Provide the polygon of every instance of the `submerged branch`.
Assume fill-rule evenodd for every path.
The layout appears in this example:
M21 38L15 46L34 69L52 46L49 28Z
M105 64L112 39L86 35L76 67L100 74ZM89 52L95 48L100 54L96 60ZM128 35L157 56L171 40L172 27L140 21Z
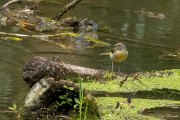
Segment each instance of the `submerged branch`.
M123 40L124 39L126 41L133 42L137 42L137 43L149 45L159 47L170 49L178 49L175 47L169 46L161 44L155 43L144 41L137 40L128 38L120 38Z
M143 44L152 46L159 47L167 49L171 49L174 50L178 48L175 46L169 46L157 43L150 42L146 41L142 41L134 39L128 38L120 37L113 35L108 34L98 33L99 34L103 36L107 36L112 38L119 39L123 41L125 41L130 42Z
M89 46L82 46L82 48L86 48L101 47L110 46L110 44L106 42L99 40L100 39L90 37L85 35L83 36L80 34L71 32L67 32L54 34L38 35L32 35L22 34L8 33L4 32L0 32L0 35L6 35L14 37L20 38L24 39L23 38L27 37L40 40L43 41L48 42L57 46L59 46L63 48L67 48L67 45L65 45L62 43L60 42L63 41L63 38L62 40L59 38L59 42L55 41L53 41L53 38L57 37L63 37L65 36L70 38L71 40L71 37L75 39L78 39L79 37L83 38L84 41L81 42L86 42ZM92 43L90 44L87 43Z
M0 32L0 35L6 35L19 37L29 37L31 36L26 34L22 34L10 33L4 32Z

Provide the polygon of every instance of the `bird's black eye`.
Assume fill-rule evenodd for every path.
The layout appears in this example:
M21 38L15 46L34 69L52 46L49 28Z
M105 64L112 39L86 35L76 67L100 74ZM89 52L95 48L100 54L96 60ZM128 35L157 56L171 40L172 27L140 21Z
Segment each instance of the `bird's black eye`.
M127 48L123 45L120 47L121 49L122 50Z
M122 50L123 48L123 46L118 46L120 47L118 48Z

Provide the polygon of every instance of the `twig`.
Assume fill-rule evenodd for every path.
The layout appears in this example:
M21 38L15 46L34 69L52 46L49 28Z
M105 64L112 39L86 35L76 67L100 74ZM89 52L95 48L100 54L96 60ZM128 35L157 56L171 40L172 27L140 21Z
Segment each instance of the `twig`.
M6 35L19 37L31 37L28 35L24 34L20 34L12 33L0 32L0 35Z
M127 76L129 75L125 76L125 79L119 82L119 86L121 87L128 79L129 76Z
M4 4L1 8L2 9L4 9L10 5L14 3L17 3L22 1L20 0L12 0Z
M76 5L81 1L83 0L74 0L68 4L62 9L60 13L53 18L55 20L59 20L65 13Z
M17 3L27 2L31 2L34 3L32 7L31 8L31 9L35 9L37 7L39 2L43 0L10 0L10 1L4 4L0 9L3 9L1 10L5 9L12 4Z

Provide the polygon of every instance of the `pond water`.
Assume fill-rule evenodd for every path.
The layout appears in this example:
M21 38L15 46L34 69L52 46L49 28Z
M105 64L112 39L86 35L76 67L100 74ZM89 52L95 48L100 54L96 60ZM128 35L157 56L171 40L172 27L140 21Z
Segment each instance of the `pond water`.
M170 105L172 106L159 107L150 109L143 112L142 114L147 115L151 115L157 117L161 119L172 120L179 120L180 119L179 110L180 112L180 107L176 105L177 106Z
M109 26L114 32L102 35L104 41L114 44L120 41L126 44L129 53L128 59L119 65L122 72L129 73L140 71L158 70L180 68L180 61L172 61L160 60L159 57L163 51L168 51L174 49L180 48L179 32L180 24L180 0L174 0L167 1L161 0L111 0L83 0L80 4L70 11L64 16L75 16L83 18L91 18L98 24L101 26ZM111 51L111 47L88 49L83 49L75 50L70 54L66 54L69 50L64 49L44 41L40 41L28 38L20 42L4 40L0 40L0 88L0 116L1 120L14 120L14 115L2 112L14 103L18 103L23 98L29 88L22 79L22 69L24 64L31 58L38 55L51 57L54 56L58 56L62 58L67 62L74 64L93 68L106 69L111 69L111 61L109 57L105 56L99 56L99 53ZM54 0L49 2L46 0L40 4L41 15L49 17L55 16L67 1L61 0ZM143 9L145 11L149 11L165 14L165 19L150 18L143 14L135 12ZM6 32L26 34L36 34L23 31L15 27L6 27L0 26L0 32ZM131 39L134 41L129 41L125 39L120 39L120 37ZM1 1L0 6L6 1ZM50 54L58 52L60 54Z

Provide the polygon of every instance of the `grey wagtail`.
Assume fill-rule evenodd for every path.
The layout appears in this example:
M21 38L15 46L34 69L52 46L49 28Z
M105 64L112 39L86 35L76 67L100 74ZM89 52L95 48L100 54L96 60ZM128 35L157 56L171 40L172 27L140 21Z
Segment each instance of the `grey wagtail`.
M111 52L107 53L102 53L99 55L109 55L112 61L112 73L113 71L113 64L115 63L119 63L123 61L127 58L128 54L128 52L125 45L122 43L120 42L116 44L115 43L114 47Z

